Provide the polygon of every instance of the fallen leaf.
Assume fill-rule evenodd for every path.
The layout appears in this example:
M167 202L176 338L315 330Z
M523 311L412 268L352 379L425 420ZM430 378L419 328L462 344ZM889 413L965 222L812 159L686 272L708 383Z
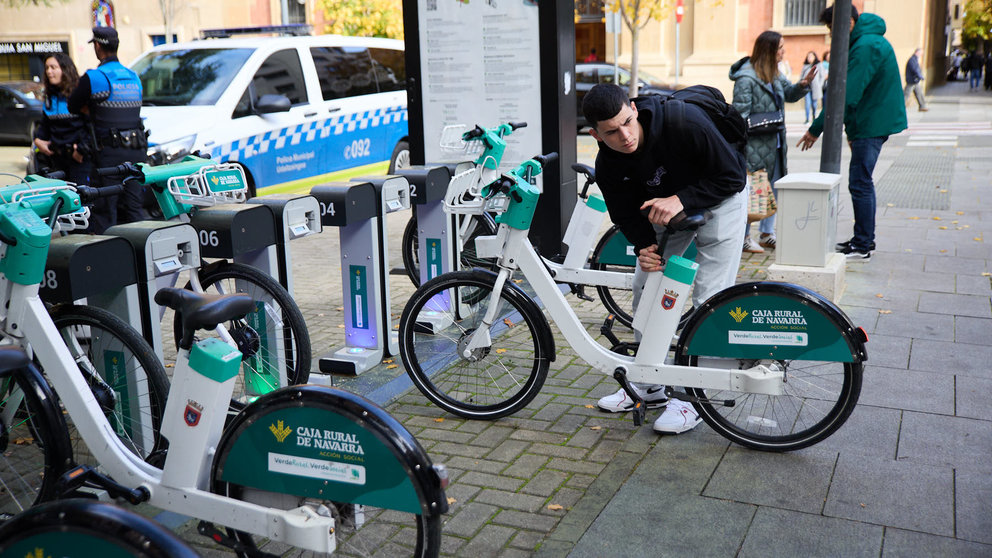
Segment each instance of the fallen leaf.
M964 212L962 211L957 211L956 214L959 215L964 215Z
M442 417L437 418L433 419L435 423L441 423L445 421L446 420Z
M172 368L176 365L173 363L168 363L164 365L167 368Z
M521 279L514 279L513 282L517 284L522 283L523 280Z
M982 237L975 237L972 239L978 242L982 242Z
M498 354L502 354L506 352L508 350L504 348L499 348L494 351Z
M948 251L945 249L943 249L938 252L942 253L946 253Z
M505 325L506 325L509 327L513 327L514 325L514 324L509 318L505 318L503 321Z
M340 329L344 329L345 327L345 325L343 324L339 324L337 327Z
M34 443L34 439L30 437L22 437L14 440L14 444L17 445L30 445Z
M326 315L322 313L318 313L317 316L319 317L323 317Z
M447 497L447 503L450 505L456 503L457 501L456 499L451 497Z
M386 369L394 369L398 367L399 366L395 364L391 364L391 365L386 366Z
M941 230L946 230L949 228L946 226L939 226L938 229Z
M390 364L394 362L394 359L384 359L382 362L386 364Z
M966 228L970 228L970 225L963 225L963 228L968 229Z
M953 222L952 220L952 224L959 224L959 221L958 220L954 220Z
M884 298L884 295L880 293L879 293L875 295L877 299L878 298Z
M935 216L931 218L933 219L931 220L940 221L941 219L941 217L937 216Z
M946 189L942 189L938 192L941 193L946 193L949 191Z
M592 430L597 431L598 431L602 429L602 427L600 426L593 426L589 428Z
M914 216L913 217L909 217L909 220L918 220L921 218Z
M596 407L595 406L591 404L587 404L587 405L583 406L588 409L592 409ZM982 275L986 275L988 274L984 274Z
M983 276L987 277L992 276L992 273L988 272L983 272L982 275ZM590 406L591 408L591 405Z
M339 311L343 311L344 307L343 306L341 307L336 307L335 310L341 312Z
M889 204L888 202L887 207L894 207L894 204L890 203Z
M556 504L548 504L547 509L554 511L558 511L563 509L563 506Z
M893 312L890 310L879 310L879 314L890 314Z
M864 503L860 503L860 506L863 508L867 507L866 506L866 504Z
M399 329L399 324L397 324L393 326L394 331Z

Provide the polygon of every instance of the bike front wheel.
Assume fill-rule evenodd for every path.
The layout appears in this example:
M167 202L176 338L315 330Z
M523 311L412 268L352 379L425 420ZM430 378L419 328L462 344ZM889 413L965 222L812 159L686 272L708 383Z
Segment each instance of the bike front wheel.
M55 306L50 309L52 319L74 360L100 401L99 392L108 388L113 391L113 407L103 409L115 432L128 449L145 460L161 446L160 429L169 389L169 380L163 365L147 342L123 320L100 308L68 304ZM69 426L73 452L78 463L98 465L70 421Z
M247 404L253 399L281 387L306 383L309 378L312 355L309 335L303 315L290 295L277 281L252 267L236 263L222 262L199 270L199 279L204 292L215 294L245 293L256 301L255 310L242 319L225 324L243 354L242 373L236 381L232 398L236 406ZM174 321L175 340L177 347L183 331L181 314L177 312ZM211 332L201 331L196 334L201 337Z
M400 353L412 381L426 397L445 410L464 418L492 420L511 414L526 406L537 395L544 383L550 363L554 356L554 343L549 326L543 314L533 301L509 280L498 295L495 317L488 329L491 343L472 350L467 357L464 353L475 332L484 325L483 320L491 301L497 275L480 269L444 274L428 282L416 291L405 307L400 323Z

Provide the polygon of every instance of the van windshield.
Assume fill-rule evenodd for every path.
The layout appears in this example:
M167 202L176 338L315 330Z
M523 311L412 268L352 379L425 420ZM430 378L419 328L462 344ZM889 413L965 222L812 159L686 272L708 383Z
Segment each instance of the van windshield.
M214 105L229 85L254 50L250 48L218 48L214 49L183 49L154 51L136 61L132 67L141 80L143 91L143 106Z

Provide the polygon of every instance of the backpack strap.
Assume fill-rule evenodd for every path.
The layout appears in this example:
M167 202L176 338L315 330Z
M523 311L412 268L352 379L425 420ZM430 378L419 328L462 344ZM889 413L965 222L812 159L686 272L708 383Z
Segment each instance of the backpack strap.
M676 141L677 138L671 134L670 130L679 130L683 129L685 120L684 101L673 96L669 96L662 105L663 121L663 132L667 140Z

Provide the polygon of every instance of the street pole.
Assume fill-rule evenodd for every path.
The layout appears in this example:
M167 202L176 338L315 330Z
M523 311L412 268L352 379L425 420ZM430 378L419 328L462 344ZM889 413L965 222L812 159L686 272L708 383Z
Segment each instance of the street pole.
M684 13L684 9L683 0L678 0L676 7L675 47L675 70L674 87L677 89L680 70L680 27Z
M837 0L833 4L834 8L832 22L829 77L826 103L820 166L820 172L836 174L840 174L840 166L842 146L845 99L849 45L851 26L851 0Z

